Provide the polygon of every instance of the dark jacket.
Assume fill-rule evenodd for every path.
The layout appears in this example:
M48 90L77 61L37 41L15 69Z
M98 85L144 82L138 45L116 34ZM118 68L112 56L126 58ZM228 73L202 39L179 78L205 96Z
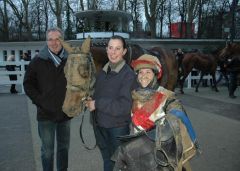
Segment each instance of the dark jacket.
M16 65L6 65L6 69L9 71L15 71L15 69ZM9 74L9 79L12 80L17 80L17 75L13 74L11 74L10 76Z
M124 62L123 66L117 72L113 71L107 72L108 63L102 70L97 77L94 96L97 113L97 121L98 125L105 128L109 128L125 126L131 122L131 109L132 103L131 92L133 89L135 84L136 76L133 70Z
M64 52L64 57L62 61L58 67L55 66L53 62L50 54L48 50L47 45L37 56L32 59L25 74L23 83L25 92L29 96L32 101L37 107L37 117L38 121L42 121L47 120L59 122L64 121L69 119L66 114L62 111L62 106L65 98L66 88L66 79L64 73L64 67L66 62L67 54L68 53Z
M233 57L227 60L225 64L227 67L227 71L232 72L240 73L240 61L239 57L235 56L237 57Z

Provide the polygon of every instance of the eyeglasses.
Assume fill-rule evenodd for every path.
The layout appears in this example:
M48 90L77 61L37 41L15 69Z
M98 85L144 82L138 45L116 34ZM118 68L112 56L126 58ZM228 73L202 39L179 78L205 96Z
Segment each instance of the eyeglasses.
M51 38L46 41L51 42L58 42L60 40L58 39L53 39Z

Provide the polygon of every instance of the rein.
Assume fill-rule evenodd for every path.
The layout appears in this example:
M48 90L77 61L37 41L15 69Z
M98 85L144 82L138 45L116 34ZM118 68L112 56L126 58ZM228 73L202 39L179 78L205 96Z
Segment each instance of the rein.
M95 82L94 74L96 73L96 69L93 60L91 53L89 59L90 63L89 74L91 76L89 76L86 96L82 98L80 106L81 105L84 105L84 103L91 95L91 89L92 89ZM85 141L83 135L83 128L84 116L87 110L88 109L84 106L83 106L84 112L82 116L79 129L80 139L85 149L86 148L88 150L92 150L96 148L97 143L91 147L85 143ZM95 112L90 112L91 117L92 115L92 120L94 133L95 133L96 121L96 119ZM94 81L91 80L94 79Z
M94 150L96 148L97 144L95 141L95 144L91 147L85 143L85 141L83 137L83 128L84 116L86 112L86 110L85 110L82 116L79 130L80 138L81 141L85 149L86 148L88 150ZM95 112L90 112L90 114L92 117L92 121L94 133L95 133L96 121Z

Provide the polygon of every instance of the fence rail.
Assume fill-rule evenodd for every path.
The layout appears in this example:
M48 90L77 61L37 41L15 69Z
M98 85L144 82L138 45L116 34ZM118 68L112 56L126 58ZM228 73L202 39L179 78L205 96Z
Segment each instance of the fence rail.
M29 61L12 61L14 62L6 61L0 61L0 86L3 85L13 84L17 84L21 85L21 91L24 95L23 81L24 76L25 72L25 66L29 64ZM15 65L15 71L10 71L6 70L6 65ZM17 75L17 80L11 80L9 79L9 75Z
M12 62L6 61L0 61L0 86L2 85L19 84L21 87L21 91L24 95L23 80L25 72L25 66L29 64L29 61L16 61ZM193 76L191 72L186 79L187 84L187 88L192 88L192 81L194 80L198 80L200 79L200 75ZM6 69L6 65L13 65L17 66L15 67L16 71L7 71ZM17 75L17 80L9 80L9 75L13 75L11 74ZM202 78L209 80L211 79L211 76L209 75L205 76Z

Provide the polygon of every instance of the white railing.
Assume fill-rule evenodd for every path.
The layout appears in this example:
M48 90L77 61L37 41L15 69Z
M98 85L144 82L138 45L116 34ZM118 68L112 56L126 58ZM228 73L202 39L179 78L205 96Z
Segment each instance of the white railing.
M25 65L27 65L30 63L27 61L18 61L12 62L4 61L0 61L0 86L2 85L6 85L17 84L21 85L21 91L24 95L25 91L24 93L23 83L23 80L25 72ZM187 83L187 88L192 88L192 81L195 80L199 80L200 78L200 74L196 75L197 76L192 76L191 72L186 79ZM16 65L15 69L17 70L15 71L7 71L6 69L6 65ZM13 75L11 74L17 75L17 80L11 80L9 79L9 75ZM209 75L207 75L203 77L203 79L207 79L209 80L213 78ZM196 71L195 69L192 71Z
M186 80L187 80L187 88L192 88L192 81L195 80L199 80L200 78L200 72L197 74L199 75L193 76L191 72L190 72ZM208 74L208 75L203 76L203 79L207 79L209 82L212 78L212 76ZM194 68L193 71L196 71Z
M25 66L29 64L29 62L27 61L16 61L12 62L8 61L0 61L0 86L2 85L6 85L17 84L21 85L21 93L24 94L23 81L24 76L25 72ZM6 65L15 65L15 71L7 71L6 69ZM9 75L17 75L17 80L11 80L9 79Z

